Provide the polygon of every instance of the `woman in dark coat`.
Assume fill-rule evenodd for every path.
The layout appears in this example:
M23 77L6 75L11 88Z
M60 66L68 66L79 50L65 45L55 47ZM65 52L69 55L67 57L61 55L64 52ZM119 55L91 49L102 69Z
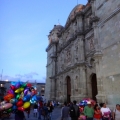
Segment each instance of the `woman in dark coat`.
M15 120L24 120L25 118L24 112L19 110L15 113Z

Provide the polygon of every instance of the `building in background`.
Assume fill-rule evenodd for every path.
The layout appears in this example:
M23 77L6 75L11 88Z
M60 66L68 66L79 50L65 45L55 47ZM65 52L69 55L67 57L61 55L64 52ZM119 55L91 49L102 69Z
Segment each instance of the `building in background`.
M68 17L65 26L55 25L49 34L48 38L49 40L49 44L46 50L47 52L47 75L45 91L45 96L49 101L49 99L56 100L63 102L67 100L69 102L75 100L79 101L86 97L89 97L100 102L105 102L112 105L120 102L120 97L120 40L120 0L88 0L88 3L85 5L79 5L75 6Z
M0 100L2 100L4 95L6 94L6 91L7 89L5 85L6 83L6 81L0 81Z

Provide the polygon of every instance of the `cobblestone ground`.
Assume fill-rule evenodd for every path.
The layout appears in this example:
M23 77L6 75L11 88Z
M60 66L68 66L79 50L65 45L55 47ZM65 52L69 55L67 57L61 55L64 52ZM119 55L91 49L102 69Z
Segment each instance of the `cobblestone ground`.
M50 120L61 120L60 117L61 119L60 115L61 117L61 108L57 107L55 108L54 109L54 110L52 114L52 119ZM31 117L27 118L27 114L25 114L26 118L26 120L38 120L38 118L35 118L33 115L33 111L31 111L30 116ZM14 120L14 114L11 114L10 118L9 119L7 118L3 120ZM43 120L43 118L41 119Z

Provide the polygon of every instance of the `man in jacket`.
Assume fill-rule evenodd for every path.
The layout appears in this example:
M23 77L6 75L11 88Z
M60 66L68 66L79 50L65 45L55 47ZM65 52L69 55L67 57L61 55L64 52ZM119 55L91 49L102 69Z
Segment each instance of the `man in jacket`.
M62 108L61 115L61 120L69 120L69 107L68 107L66 102L64 102L64 107Z
M78 118L80 115L79 107L75 104L77 103L74 99L73 103L74 104L70 106L70 114L71 120L78 120Z

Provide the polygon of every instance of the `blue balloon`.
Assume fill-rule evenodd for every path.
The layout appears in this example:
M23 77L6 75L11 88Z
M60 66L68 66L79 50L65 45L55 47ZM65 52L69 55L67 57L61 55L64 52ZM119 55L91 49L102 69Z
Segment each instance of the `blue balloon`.
M24 102L29 101L31 96L29 95L25 96L24 96L23 100Z
M16 84L16 82L11 82L11 85L15 86Z
M37 96L35 95L30 99L33 101L38 101Z
M20 86L20 83L18 81L15 86L17 88L21 87Z
M25 84L21 81L19 81L20 85L21 85Z
M15 106L14 104L12 107L12 110L16 110L17 108L16 104Z

